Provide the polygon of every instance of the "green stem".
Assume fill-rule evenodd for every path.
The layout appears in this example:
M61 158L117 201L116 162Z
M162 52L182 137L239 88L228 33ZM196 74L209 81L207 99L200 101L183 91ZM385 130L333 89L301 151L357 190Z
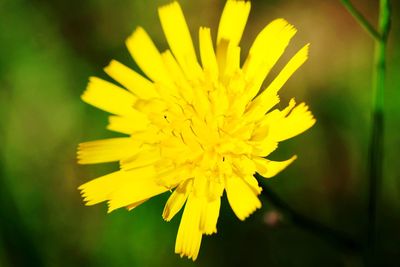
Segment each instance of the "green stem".
M367 247L366 254L369 263L374 264L376 251L375 252L377 227L376 226L377 203L379 198L379 191L382 180L383 173L382 169L383 157L383 145L384 123L384 100L386 68L386 55L388 35L390 28L390 18L391 14L390 5L390 0L380 0L379 25L380 39L375 41L375 52L373 84L373 99L372 122L372 128L369 152L369 194L368 213L367 236Z
M381 36L374 28L366 19L353 5L349 0L341 0L342 3L348 11L356 20L360 25L363 28L371 35L374 39L379 40L381 39Z

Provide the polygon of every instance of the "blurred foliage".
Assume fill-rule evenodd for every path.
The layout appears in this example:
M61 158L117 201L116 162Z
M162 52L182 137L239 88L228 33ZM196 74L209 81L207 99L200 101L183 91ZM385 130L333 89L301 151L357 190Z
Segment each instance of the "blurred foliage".
M124 46L124 40L138 24L144 26L162 50L166 45L157 16L157 6L170 1L120 0L115 1L99 0L0 0L0 141L0 266L288 266L361 266L359 256L329 244L290 223L288 218L282 218L272 225L265 218L266 212L276 212L269 203L244 222L237 220L224 199L216 235L204 238L199 259L194 263L173 254L179 216L170 223L162 222L161 213L168 194L155 198L131 212L122 209L107 215L105 205L85 207L76 188L85 181L116 169L118 165L78 166L75 159L75 147L79 142L117 135L104 131L107 115L79 101L89 76L106 77L101 70L113 57L136 69ZM271 158L286 159L294 152L300 158L282 174L266 182L297 210L363 241L366 216L366 164L370 122L371 76L373 43L337 1L297 0L252 1L252 11L243 41L243 58L258 31L274 18L284 17L299 29L297 36L285 55L274 70L275 74L301 44L312 42L310 60L285 86L282 98L284 103L295 95L297 100L309 103L318 123L307 133L285 143ZM393 1L393 27L390 38L388 66L388 87L386 92L385 175L379 207L379 256L383 266L397 266L400 253L400 174L397 167L400 143L397 127L400 123L400 38L400 2ZM181 1L195 41L199 25L212 26L214 36L224 1L209 0L199 1ZM377 0L353 1L371 21L376 20Z

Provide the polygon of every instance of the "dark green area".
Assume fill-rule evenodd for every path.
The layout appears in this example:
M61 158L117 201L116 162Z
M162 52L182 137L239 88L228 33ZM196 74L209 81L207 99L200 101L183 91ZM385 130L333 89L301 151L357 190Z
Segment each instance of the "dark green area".
M154 198L131 212L122 209L107 215L105 203L90 208L83 205L77 187L84 182L118 168L115 164L80 166L76 164L75 154L77 143L118 135L106 131L107 115L83 103L79 98L85 87L89 76L107 77L101 70L113 57L136 69L124 45L125 38L139 25L144 26L160 49L165 49L166 45L157 16L157 6L170 1L120 0L115 1L97 0L0 0L0 266L272 266L362 266L362 260L355 250L328 243L322 238L293 224L285 213L280 215L273 205L264 200L262 208L244 222L237 220L224 198L216 235L204 237L198 260L194 263L173 253L180 215L167 224L162 220L161 213L168 194ZM252 1L252 10L243 40L243 60L252 41L265 24L278 17L284 17L299 29L287 52L274 70L275 75L294 52L307 42L312 43L309 62L295 74L282 90L282 107L292 97L309 104L318 123L305 134L284 143L270 158L284 160L296 153L299 157L293 165L277 176L264 182L296 210L315 220L347 234L360 243L366 242L367 198L367 152L371 123L370 119L373 42L341 5L339 1L295 0ZM382 266L398 266L400 255L400 174L398 167L400 140L398 133L400 122L400 3L393 0L393 25L388 48L387 85L385 96L385 140L384 177L378 204L377 257ZM224 1L186 1L181 2L195 42L198 26L212 26L214 36ZM378 0L360 1L353 1L372 23L377 20ZM274 225L266 223L266 217L277 214L281 219Z

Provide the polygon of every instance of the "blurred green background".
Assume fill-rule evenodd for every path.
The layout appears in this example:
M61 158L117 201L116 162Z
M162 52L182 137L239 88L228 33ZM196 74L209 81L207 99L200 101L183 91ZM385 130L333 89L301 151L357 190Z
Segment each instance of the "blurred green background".
M131 212L121 209L106 215L106 204L84 207L77 187L82 183L118 168L117 164L80 166L75 163L76 146L80 142L118 135L106 131L107 115L79 100L90 75L107 78L101 69L113 58L137 69L123 43L138 24L145 27L161 50L167 47L157 16L157 7L170 1L122 0L0 0L0 266L299 266L363 266L359 255L340 246L335 246L293 224L269 203L263 200L263 207L244 222L237 220L224 197L217 234L203 239L200 255L196 262L181 258L173 252L180 216L169 223L162 222L161 213L168 194L156 197ZM317 124L305 134L286 142L272 155L271 159L285 159L296 153L300 158L289 168L266 183L297 210L318 221L347 233L360 242L365 242L367 206L367 149L369 140L373 42L341 5L339 0L320 1L314 0L253 0L251 13L242 43L244 58L252 41L260 30L273 19L283 17L296 26L299 32L275 70L275 74L294 52L307 42L312 43L309 61L291 78L282 91L283 106L292 97L308 103L317 119ZM393 0L393 25L389 43L386 99L384 180L381 189L378 214L378 256L381 266L400 266L400 173L398 167L400 140L398 132L400 121L400 2ZM198 26L211 26L215 35L224 1L210 0L195 1L181 0L181 4L196 43ZM373 22L377 20L378 0L353 0L354 4ZM271 221L275 214L280 220Z

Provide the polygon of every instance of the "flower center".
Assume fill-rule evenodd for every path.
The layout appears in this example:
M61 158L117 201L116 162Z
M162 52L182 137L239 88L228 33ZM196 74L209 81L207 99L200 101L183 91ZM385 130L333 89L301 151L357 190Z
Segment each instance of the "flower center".
M161 112L150 117L153 125L158 130L159 140L156 146L160 149L160 168L164 168L168 162L169 166L173 165L175 169L181 168L187 170L187 178L193 177L204 176L207 180L211 179L221 183L222 178L235 172L240 173L246 172L253 174L254 170L243 170L243 168L236 168L235 162L246 160L252 151L251 138L255 124L247 124L243 115L245 108L242 94L245 84L242 76L238 73L226 82L203 82L186 87L181 86L175 95L165 102L165 109Z

